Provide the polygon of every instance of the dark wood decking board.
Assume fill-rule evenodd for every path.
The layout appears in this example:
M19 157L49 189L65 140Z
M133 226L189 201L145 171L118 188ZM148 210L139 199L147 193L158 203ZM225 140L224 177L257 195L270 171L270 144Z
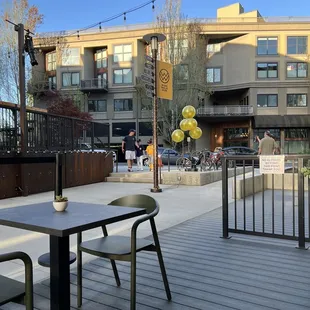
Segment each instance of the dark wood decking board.
M172 302L167 301L156 255L155 253L145 252L138 254L137 265L137 310L150 310L154 309L167 310L199 309L208 310L234 309L251 310L262 309L303 310L310 309L310 251L300 250L295 249L296 242L236 234L229 240L221 239L221 208L163 231L159 234L173 298ZM130 264L123 262L117 262L118 269L122 283L120 288L116 287L115 281L109 261L97 258L83 265L83 309L129 310L130 280ZM35 305L38 310L49 310L49 279L35 285ZM76 309L76 270L73 270L71 276L71 309Z

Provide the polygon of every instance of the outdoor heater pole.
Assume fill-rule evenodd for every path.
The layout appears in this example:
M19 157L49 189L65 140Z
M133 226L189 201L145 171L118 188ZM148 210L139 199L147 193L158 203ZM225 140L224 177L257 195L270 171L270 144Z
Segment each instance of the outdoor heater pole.
M24 29L24 25L22 24L17 24L19 25L15 25L15 29L18 33L18 43L19 65L19 81L20 103L20 118L21 140L21 151L24 155L25 154L27 150L27 131L26 108L26 103L25 80L25 52L24 47L25 49Z

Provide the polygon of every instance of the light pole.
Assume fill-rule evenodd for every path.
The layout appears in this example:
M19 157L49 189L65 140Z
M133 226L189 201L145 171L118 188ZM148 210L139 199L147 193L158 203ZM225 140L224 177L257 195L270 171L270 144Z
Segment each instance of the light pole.
M155 193L163 191L159 188L158 168L158 132L157 128L158 122L158 112L157 89L157 64L158 42L162 42L166 39L165 35L158 33L153 33L151 34L147 34L142 38L149 44L151 44L153 62L154 66L154 78L153 85L154 89L153 94L153 146L154 151L153 158L154 158L153 163L153 187L150 191Z

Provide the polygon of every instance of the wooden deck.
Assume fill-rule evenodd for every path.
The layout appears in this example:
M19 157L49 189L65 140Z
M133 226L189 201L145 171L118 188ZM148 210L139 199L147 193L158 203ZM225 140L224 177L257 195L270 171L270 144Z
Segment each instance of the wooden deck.
M137 309L144 310L152 309L169 310L198 309L208 310L235 309L251 310L262 309L276 309L287 310L310 309L310 251L295 249L296 242L251 236L235 235L229 240L221 239L221 208L163 231L159 234L173 298L172 302L167 301L155 253L142 253L138 254L137 289ZM96 259L84 265L84 303L82 309L96 310L101 309L129 309L130 270L128 263L117 262L122 284L121 288L117 288L109 262L102 259ZM42 310L49 309L49 280L35 285L35 308ZM72 296L72 309L76 309L76 273L73 269L71 290ZM13 309L13 307L2 306L1 309Z

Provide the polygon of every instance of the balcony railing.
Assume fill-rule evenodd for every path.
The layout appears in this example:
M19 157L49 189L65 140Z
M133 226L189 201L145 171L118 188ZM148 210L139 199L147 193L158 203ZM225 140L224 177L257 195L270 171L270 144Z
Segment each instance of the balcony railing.
M253 115L253 106L232 105L230 106L210 106L206 107L198 108L197 113L198 116L245 116L249 116Z
M101 78L102 79L95 78L91 79L81 80L81 90L103 90L107 91L108 89L108 84L106 80Z
M56 84L51 82L52 81L38 81L34 82L32 81L28 83L28 93L33 94L49 91L56 91L57 87L57 85Z

